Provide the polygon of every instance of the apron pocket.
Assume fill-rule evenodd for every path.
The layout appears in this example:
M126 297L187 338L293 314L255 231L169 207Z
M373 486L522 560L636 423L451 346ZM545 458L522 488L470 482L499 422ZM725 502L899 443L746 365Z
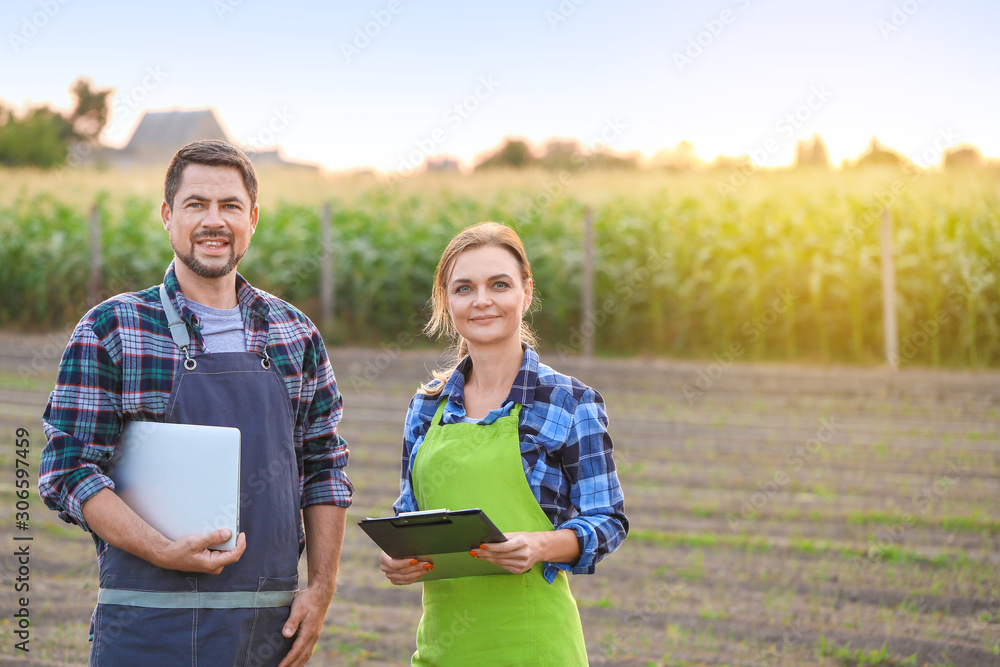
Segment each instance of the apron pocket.
M124 665L173 666L193 665L192 655L195 643L195 609L160 609L108 604L99 604L95 614L94 640L91 650L91 667L120 667Z

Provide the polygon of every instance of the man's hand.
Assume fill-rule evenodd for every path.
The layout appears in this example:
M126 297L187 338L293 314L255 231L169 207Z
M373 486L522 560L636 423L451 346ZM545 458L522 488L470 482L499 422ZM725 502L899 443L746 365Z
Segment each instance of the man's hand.
M282 633L286 638L296 636L292 646L278 667L300 667L306 664L312 655L315 645L321 634L327 610L333 596L319 589L308 587L296 595L292 603L289 617L284 626Z
M278 667L300 667L308 662L322 631L326 613L331 602L336 588L336 578L346 522L346 507L313 504L305 507L303 511L308 572L308 585L293 600L288 618L282 632L285 637L295 637L292 646Z
M231 530L221 529L202 535L185 535L170 543L157 554L152 563L162 568L188 572L220 574L224 567L238 561L246 549L246 536L242 532L238 535L235 548L230 551L212 551L209 547L223 543L231 537Z
M211 551L209 547L220 544L228 540L231 534L228 529L217 530L203 535L185 535L174 541L169 540L142 519L109 488L104 488L83 503L82 512L91 530L110 544L162 568L190 572L199 572L217 574L226 566L239 560L246 548L246 539L243 533L238 536L235 549L229 552Z

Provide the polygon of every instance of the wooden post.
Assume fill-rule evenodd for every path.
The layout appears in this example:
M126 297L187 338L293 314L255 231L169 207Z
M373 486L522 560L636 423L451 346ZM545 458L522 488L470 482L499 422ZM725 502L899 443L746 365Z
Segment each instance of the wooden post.
M321 243L322 251L320 295L321 299L321 320L323 329L330 330L334 325L334 305L335 292L333 262L333 244L331 219L332 215L331 205L328 201L324 206L321 219Z
M95 305L100 302L101 280L101 258L102 252L100 210L97 201L92 205L90 217L90 271L87 296L89 305Z
M898 352L898 340L895 279L892 216L888 208L884 208L882 212L881 254L882 262L883 314L885 350L887 362L894 370L898 370L899 357Z
M593 285L594 275L593 228L593 210L588 206L585 211L584 224L583 269L582 304L582 312L581 333L583 341L582 355L588 359L592 358L594 353L593 335L594 331L594 289Z

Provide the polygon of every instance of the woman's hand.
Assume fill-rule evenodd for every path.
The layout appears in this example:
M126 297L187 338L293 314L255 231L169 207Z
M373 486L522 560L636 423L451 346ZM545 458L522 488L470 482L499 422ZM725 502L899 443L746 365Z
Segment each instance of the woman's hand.
M479 549L470 551L470 555L493 563L515 574L519 574L529 571L534 564L542 559L539 550L539 537L546 533L521 532L505 533L508 541L480 545Z
M493 563L515 574L527 572L537 562L574 563L578 561L580 556L579 544L575 532L570 529L559 529L553 531L531 532L518 532L504 533L508 541L495 543L482 544L479 549L470 551L470 555Z
M385 574L388 580L395 585L408 585L414 583L424 574L434 568L430 562L423 561L413 558L394 559L390 557L383 551L379 555L380 568Z

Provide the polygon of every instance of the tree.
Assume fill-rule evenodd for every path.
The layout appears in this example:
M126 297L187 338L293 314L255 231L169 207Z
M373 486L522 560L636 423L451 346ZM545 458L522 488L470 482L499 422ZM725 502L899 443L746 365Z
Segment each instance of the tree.
M977 147L968 144L948 149L945 153L943 160L944 168L948 170L959 169L973 169L981 167L983 163L983 158L981 153Z
M70 89L76 99L75 109L66 116L45 105L29 108L19 115L0 103L0 165L19 167L31 166L45 168L51 168L65 163L71 144L80 141L96 142L108 119L109 107L108 99L111 89L101 91L92 89L89 80L79 77Z
M829 170L831 166L828 151L824 141L817 133L812 138L798 141L796 145L796 151L795 168L819 168Z
M91 80L80 76L70 89L76 99L76 106L70 117L70 121L77 136L82 140L96 141L108 121L109 109L108 98L112 89L98 90L91 89Z
M72 125L68 119L46 105L30 109L19 118L10 109L0 106L0 164L7 166L20 167L32 166L44 168L51 168L64 163L67 157L69 143L75 135Z
M875 137L872 137L869 147L865 153L860 156L854 166L860 168L872 166L879 167L890 167L899 169L903 169L911 165L910 161L907 158L896 152L883 146Z
M494 153L478 163L475 170L498 167L505 167L519 169L531 165L535 159L526 141L520 139L506 138L500 148Z
M579 143L575 140L550 139L546 144L543 155L537 162L539 166L553 171L572 170L578 169L584 160L583 150Z

